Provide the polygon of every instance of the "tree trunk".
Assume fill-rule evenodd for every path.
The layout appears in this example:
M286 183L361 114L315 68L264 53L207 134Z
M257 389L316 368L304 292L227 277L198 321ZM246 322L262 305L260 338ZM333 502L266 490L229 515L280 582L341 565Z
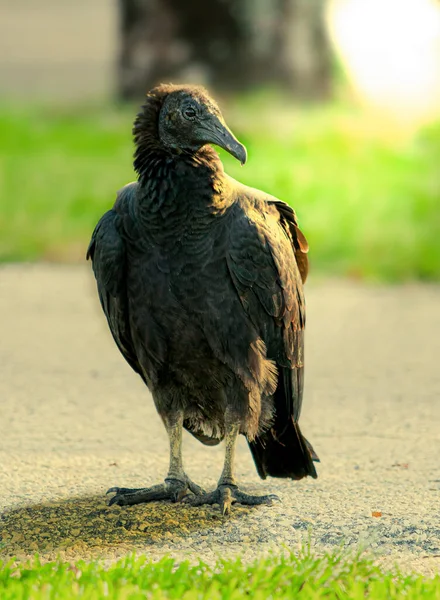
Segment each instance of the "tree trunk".
M331 50L324 19L324 0L281 0L283 17L280 22L280 50L278 58L281 69L282 78L298 97L305 99L319 99L327 97L330 93L331 81Z
M121 23L121 47L118 76L118 93L124 99L139 98L151 87L161 81L204 83L218 90L237 91L258 85L275 84L289 88L302 97L311 98L322 97L329 92L330 68L329 51L323 19L323 0L119 0Z

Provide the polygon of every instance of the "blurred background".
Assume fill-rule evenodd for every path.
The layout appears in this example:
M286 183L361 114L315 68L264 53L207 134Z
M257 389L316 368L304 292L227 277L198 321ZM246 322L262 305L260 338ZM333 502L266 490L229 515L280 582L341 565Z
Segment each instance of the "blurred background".
M314 273L378 280L440 279L440 3L431 0L179 0L0 0L0 261L82 261L95 222L113 203L116 190L133 179L131 123L146 91L159 81L203 83L217 96L229 125L248 148L249 160L243 169L226 154L221 154L229 174L291 203L311 246L310 258Z

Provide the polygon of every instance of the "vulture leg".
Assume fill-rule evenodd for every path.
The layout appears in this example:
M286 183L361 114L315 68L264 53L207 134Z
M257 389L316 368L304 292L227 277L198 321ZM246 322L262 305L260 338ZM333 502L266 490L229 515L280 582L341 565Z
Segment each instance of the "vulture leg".
M147 488L125 488L113 487L106 492L117 494L110 500L109 505L116 504L120 506L151 502L151 501L168 500L175 502L179 501L190 491L195 495L199 495L204 494L204 490L190 480L183 470L182 453L182 437L183 417L183 413L175 413L172 415L167 415L164 419L164 423L169 437L170 447L170 464L168 474L164 483Z
M235 456L236 444L240 428L240 422L236 420L227 420L225 424L226 431L225 438L226 446L224 466L221 476L218 483L217 489L212 492L199 495L188 499L189 503L194 506L218 504L223 515L230 514L232 503L238 503L245 505L252 505L271 504L273 500L280 499L275 495L267 495L261 496L251 495L241 491L236 483L235 474Z

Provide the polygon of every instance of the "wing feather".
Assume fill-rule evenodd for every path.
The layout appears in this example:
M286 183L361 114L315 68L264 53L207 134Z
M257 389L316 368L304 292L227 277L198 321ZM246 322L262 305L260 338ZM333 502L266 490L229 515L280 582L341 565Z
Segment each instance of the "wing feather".
M274 199L269 200L244 196L238 202L242 213L234 219L230 234L231 238L229 254L227 260L230 275L244 308L266 345L268 358L276 361L285 393L285 406L277 406L277 413L288 421L289 416L298 421L301 409L303 392L303 364L305 309L302 284L307 275L307 242L298 228L294 212L287 204ZM305 255L305 261L297 262L297 254Z
M144 378L140 365L138 361L131 334L129 321L126 282L126 250L124 240L120 233L118 226L121 217L115 209L121 206L124 194L131 192L126 187L119 193L115 208L105 213L98 223L93 233L87 252L86 258L92 260L93 269L97 283L99 298L113 337L119 349L132 368Z

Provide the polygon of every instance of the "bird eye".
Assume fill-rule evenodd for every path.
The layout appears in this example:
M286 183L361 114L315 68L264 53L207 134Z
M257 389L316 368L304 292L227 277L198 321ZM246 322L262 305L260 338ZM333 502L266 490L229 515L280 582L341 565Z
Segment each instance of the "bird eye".
M195 118L196 116L196 112L193 108L189 107L183 110L183 116L187 119L191 120Z

